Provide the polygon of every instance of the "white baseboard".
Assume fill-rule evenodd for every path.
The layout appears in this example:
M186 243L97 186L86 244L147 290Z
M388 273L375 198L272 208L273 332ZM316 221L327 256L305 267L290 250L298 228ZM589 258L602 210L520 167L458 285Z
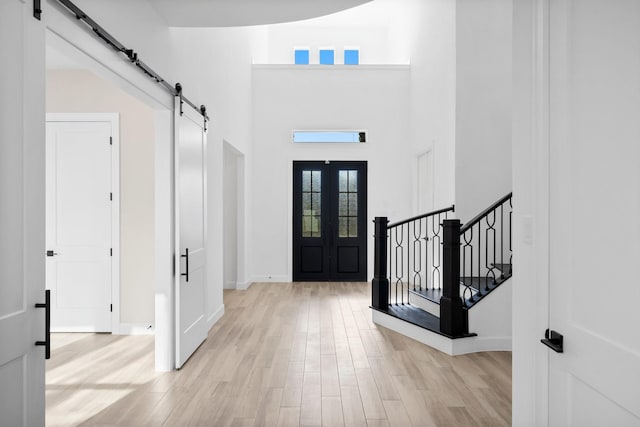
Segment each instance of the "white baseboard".
M238 283L233 281L226 281L224 285L224 289L237 289Z
M223 303L214 313L209 316L207 320L208 330L210 330L224 314L225 308Z
M134 324L130 323L121 323L119 326L118 335L155 335L155 329L151 323L138 323Z
M118 334L118 331L99 331L95 329L97 328L91 327L86 327L80 326L82 327L71 326L73 327L51 327L50 330L51 333L107 333L111 332L113 334Z
M238 282L235 289L238 290L246 290L250 288L253 283L253 281L249 281L245 282Z
M511 337L474 337L451 339L436 333L372 309L372 319L374 323L392 330L440 351L449 355L460 355L470 353L489 351L511 351Z
M459 343L457 343L458 340L454 340L455 346L455 355L479 352L494 351L512 351L512 341L511 337L486 337L478 336L463 340Z
M293 281L291 275L268 275L254 275L251 281L255 283L267 283L271 282L280 283L289 283Z

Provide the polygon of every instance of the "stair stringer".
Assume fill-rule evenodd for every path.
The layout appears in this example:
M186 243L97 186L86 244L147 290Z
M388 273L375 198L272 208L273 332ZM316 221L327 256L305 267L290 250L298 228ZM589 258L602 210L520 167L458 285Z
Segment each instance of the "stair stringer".
M512 345L512 280L511 278L502 283L480 301L468 310L469 327L469 331L477 334L468 352L491 351L511 351Z
M473 339L474 337L452 339L429 330L376 310L371 310L372 314L372 320L375 324L386 328L426 345L449 355L453 355L464 354L464 352L460 352L461 345L461 342Z

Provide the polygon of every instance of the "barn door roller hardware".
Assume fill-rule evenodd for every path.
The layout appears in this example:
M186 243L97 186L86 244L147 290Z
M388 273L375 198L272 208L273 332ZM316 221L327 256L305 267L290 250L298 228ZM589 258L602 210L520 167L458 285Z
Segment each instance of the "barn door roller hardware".
M82 21L91 28L96 35L115 50L126 56L128 60L149 77L153 79L174 96L180 96L182 101L186 103L196 110L200 114L202 114L205 121L205 126L209 118L203 110L185 97L182 93L182 86L178 89L179 84L173 86L140 59L137 52L132 49L128 49L120 42L86 14L72 2L68 0L56 0L74 15L76 19ZM39 19L39 15L36 16L36 2L39 10L40 0L34 0L34 15Z
M33 15L35 19L40 20L41 20L42 9L41 8L41 0L34 0L33 3Z

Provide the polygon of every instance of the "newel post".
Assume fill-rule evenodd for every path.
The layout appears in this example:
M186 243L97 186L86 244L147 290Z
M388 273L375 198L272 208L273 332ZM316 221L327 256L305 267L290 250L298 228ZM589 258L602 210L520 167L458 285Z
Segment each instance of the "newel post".
M459 219L443 220L443 295L440 300L440 331L445 334L451 336L457 336L468 333L467 313L463 308L462 301L460 297L460 233L461 225Z
M372 308L387 309L389 301L389 282L387 276L387 230L388 221L387 217L375 217L374 252L374 277L372 281Z

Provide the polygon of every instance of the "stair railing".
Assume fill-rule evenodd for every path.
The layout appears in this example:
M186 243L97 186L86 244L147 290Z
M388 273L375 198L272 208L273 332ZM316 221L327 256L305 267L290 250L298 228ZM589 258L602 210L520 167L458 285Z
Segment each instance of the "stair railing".
M448 219L448 213L455 211L453 206L390 224L387 217L375 217L374 277L372 284L372 307L384 310L390 305L408 305L410 290L441 289L440 310L440 331L447 336L462 336L468 333L468 308L491 291L503 281L510 277L512 272L512 193L508 193L463 226L458 219Z
M451 206L388 225L387 217L375 217L374 278L372 284L372 307L382 309L391 304L400 305L409 304L409 294L411 290L442 289L444 271L442 246L443 242L443 220L447 220L449 212L454 212L454 206Z
M512 193L509 193L493 204L460 228L460 248L461 252L460 261L460 283L463 287L462 299L467 307L472 305L511 275L512 255L512 242L511 238L512 220Z

